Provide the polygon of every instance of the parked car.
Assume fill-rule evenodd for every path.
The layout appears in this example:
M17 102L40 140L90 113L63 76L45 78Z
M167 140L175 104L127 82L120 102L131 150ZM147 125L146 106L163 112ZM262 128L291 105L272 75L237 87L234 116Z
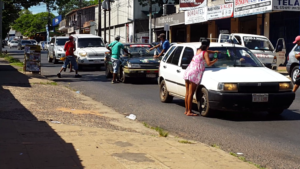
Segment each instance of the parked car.
M26 44L27 45L32 45L32 42L28 40L20 40L18 43L18 48L17 46L18 50L23 50Z
M67 41L69 41L69 38L65 36L61 36L57 37L53 37L50 42L50 45L48 49L48 61L49 63L53 62L53 64L57 64L58 63L60 58L65 56L64 46Z
M129 80L129 78L158 78L159 59L154 59L153 56L158 53L156 49L149 51L149 49L153 46L149 44L124 44L124 46L128 51L130 53L128 57L124 52L123 53L123 49L121 52L120 63L120 68L118 74L121 81L125 83ZM106 55L105 59L106 77L109 78L111 77L113 72L113 68L110 55Z
M30 42L31 40L32 45L38 45L37 41L33 39L29 39Z
M228 42L236 44L241 45L250 49L261 62L267 67L276 71L279 66L280 65L285 63L285 55L286 51L285 42L283 38L279 38L276 45L275 49L270 41L267 37L260 35L250 34L235 33L231 34L220 34L219 37L218 42L220 43L224 43Z
M211 43L209 50L216 50L222 52L217 55L218 60L212 67L206 67L201 83L197 88L192 102L197 103L199 113L203 116L209 116L212 110L233 111L249 110L250 111L267 111L271 114L276 115L282 114L283 110L289 108L296 96L292 91L292 83L288 78L270 69L266 68L248 48L238 45L219 43ZM186 90L185 85L185 81L183 77L185 70L191 61L201 43L185 43L173 45L166 53L160 64L159 78L158 82L160 89L160 98L162 102L171 102L174 96L184 99ZM210 55L211 61L214 57L214 54Z
M13 40L9 43L9 47L10 49L13 48L17 48L18 46L18 41L14 40Z
M300 53L300 46L296 45L295 45L293 49L290 52L288 56L288 61L286 65L286 69L288 73L291 78L292 82L294 83L299 72L299 59L298 61L295 57L295 55Z
M41 41L37 44L39 45L42 50L43 48L42 44L44 43L44 50L48 49L46 48L47 44L46 41Z
M76 46L76 50L74 53L77 57L78 68L81 69L83 65L90 66L88 65L96 66L100 69L101 66L104 66L104 61L105 53L110 51L106 48L102 38L98 36L89 34L74 34L76 35L71 35L75 38Z

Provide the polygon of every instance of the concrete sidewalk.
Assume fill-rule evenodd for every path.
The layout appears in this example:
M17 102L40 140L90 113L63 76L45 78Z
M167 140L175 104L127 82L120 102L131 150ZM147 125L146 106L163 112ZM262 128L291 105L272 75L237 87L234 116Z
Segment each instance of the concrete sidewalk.
M219 149L200 143L192 141L188 144L180 143L184 139L175 137L171 135L167 137L160 137L156 131L147 128L138 122L127 119L124 114L93 100L66 87L46 84L48 82L42 77L30 77L19 72L11 67L1 59L0 62L0 169L7 169L15 168L22 169L80 169L84 168L97 169L120 169L124 168L137 169L149 168L158 169L162 168L187 169L195 168L204 169L236 169L252 169L256 168L255 166L244 162ZM58 120L60 124L53 123Z

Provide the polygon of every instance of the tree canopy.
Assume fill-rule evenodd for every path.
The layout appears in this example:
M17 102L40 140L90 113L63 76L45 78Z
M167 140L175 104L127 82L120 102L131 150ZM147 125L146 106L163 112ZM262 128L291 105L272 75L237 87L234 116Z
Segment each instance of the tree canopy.
M45 32L46 30L46 26L48 22L48 12L41 12L43 13L34 14L28 13L30 14L25 14L21 15L18 19L15 20L15 22L12 27L13 29L22 33L22 35L28 36L32 36L36 34L34 33L41 32ZM50 17L52 20L55 16L51 12Z
M10 27L13 23L19 16L19 12L21 11L21 6L11 3L5 3L5 5L2 15L3 13L2 24L2 35L3 39L5 38L10 29Z

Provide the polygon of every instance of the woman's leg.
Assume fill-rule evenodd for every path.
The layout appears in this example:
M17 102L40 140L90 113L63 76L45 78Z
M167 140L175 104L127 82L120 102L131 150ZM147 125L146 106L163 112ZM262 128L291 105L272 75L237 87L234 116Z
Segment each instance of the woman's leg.
M70 72L73 72L72 67L72 63L70 61Z
M190 116L196 116L199 114L192 113L193 96L197 86L195 83L191 82L190 81L189 88L188 103L188 113L185 115Z
M187 114L188 110L188 101L189 87L190 82L187 80L185 82L186 89L185 100L185 107L186 109L184 114Z

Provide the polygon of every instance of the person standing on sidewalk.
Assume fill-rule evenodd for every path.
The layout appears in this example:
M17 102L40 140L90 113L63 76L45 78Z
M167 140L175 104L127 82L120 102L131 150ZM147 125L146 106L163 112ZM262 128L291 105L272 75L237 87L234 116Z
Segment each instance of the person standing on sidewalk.
M111 58L113 69L113 77L112 84L119 82L117 80L117 74L119 69L120 61L119 61L121 49L123 49L123 51L127 54L129 54L127 50L128 49L125 49L123 44L120 41L119 43L120 37L118 34L115 38L115 41L108 45L107 48L107 49L111 51Z
M197 53L196 54L193 58L186 70L183 77L185 81L186 86L185 105L186 109L184 114L188 116L195 116L199 115L197 114L192 113L192 104L193 96L197 87L200 83L202 79L202 76L205 70L205 65L206 63L209 67L216 63L218 59L213 59L215 60L211 61L210 62L209 53L218 53L218 51L214 52L212 51L208 51L209 46L211 42L207 39L206 39L202 41L200 48L197 49Z
M151 48L150 47L150 51L156 48L158 48L158 51L161 52L157 55L154 55L154 58L159 58L161 56L169 49L170 45L169 41L167 40L166 39L166 35L163 33L161 33L158 38L161 40L160 44L157 45Z
M293 89L293 92L296 92L298 90L300 83L300 73L297 74L299 75L297 75ZM295 42L294 40L293 44L297 44L297 46L300 46L300 36L298 36L295 38ZM297 60L300 60L300 54L296 54L295 57ZM299 62L300 64L300 61ZM300 67L299 68L300 70Z
M78 78L82 76L78 74L78 66L76 60L76 56L74 55L74 51L76 50L74 42L73 43L74 37L70 36L69 38L70 42L69 40L65 45L64 50L66 51L65 56L66 56L66 60L65 60L63 65L60 71L57 75L60 79L61 77L61 72L65 69L66 69L68 64L71 62L72 65L69 66L72 66L73 64L75 71L75 77Z

